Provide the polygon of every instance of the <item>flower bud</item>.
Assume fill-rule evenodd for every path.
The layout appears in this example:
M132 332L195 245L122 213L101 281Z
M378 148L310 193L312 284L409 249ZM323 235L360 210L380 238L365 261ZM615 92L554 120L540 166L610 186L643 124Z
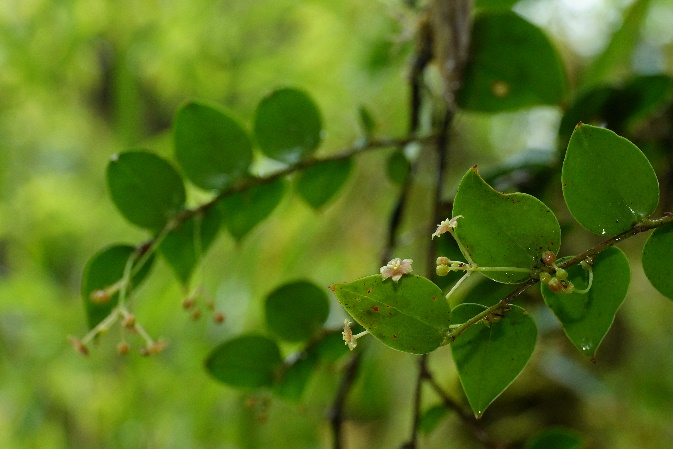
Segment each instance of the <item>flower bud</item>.
M552 276L547 272L542 271L542 272L539 273L539 278L540 280L543 284L548 285L552 278Z
M562 268L557 268L555 274L558 279L563 280L567 280L568 278L568 274L566 270Z
M449 266L445 264L440 264L442 265L437 265L436 270L436 274L441 277L442 276L446 276L449 272L450 271Z
M436 265L449 265L450 261L451 262L449 258L445 256L441 256L436 258Z
M560 291L564 288L561 282L558 278L554 277L547 283L547 284L550 290L555 293L562 292Z
M556 259L556 255L551 251L545 251L547 252L543 253L542 258L543 263L547 266L551 266L555 263Z

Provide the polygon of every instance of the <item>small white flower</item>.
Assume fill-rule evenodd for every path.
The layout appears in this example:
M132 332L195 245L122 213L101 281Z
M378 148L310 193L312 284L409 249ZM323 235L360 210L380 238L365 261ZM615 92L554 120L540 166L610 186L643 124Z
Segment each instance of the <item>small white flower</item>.
M351 322L347 319L345 319L344 322L344 330L342 333L343 339L351 351L357 346L356 340L353 338L353 334L351 329L350 326Z
M462 218L462 214L457 216L450 219L446 219L439 224L436 231L432 235L433 239L447 232L450 232L451 229L456 228L458 218Z
M380 272L382 276L383 280L391 277L394 282L398 282L401 277L405 274L409 274L413 272L413 269L411 265L413 261L412 259L405 259L395 258L389 261L387 265L380 268Z

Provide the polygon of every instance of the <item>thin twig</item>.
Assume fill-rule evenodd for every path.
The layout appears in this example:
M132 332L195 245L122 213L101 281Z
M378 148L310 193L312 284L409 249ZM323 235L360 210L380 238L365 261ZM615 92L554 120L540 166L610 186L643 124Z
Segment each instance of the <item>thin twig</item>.
M333 438L333 449L343 449L343 438L342 431L344 419L344 408L347 397L355 380L360 364L363 352L358 351L352 353L348 362L344 370L342 378L334 401L329 410L328 414L332 430Z

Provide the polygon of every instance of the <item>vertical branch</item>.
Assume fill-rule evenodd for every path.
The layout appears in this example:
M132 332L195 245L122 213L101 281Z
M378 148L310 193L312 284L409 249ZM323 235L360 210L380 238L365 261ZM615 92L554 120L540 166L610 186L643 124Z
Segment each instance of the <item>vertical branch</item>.
M360 364L362 355L362 351L351 353L351 356L345 368L334 402L329 411L329 418L332 430L333 438L333 449L343 449L342 432L344 417L344 408L347 397L354 383Z

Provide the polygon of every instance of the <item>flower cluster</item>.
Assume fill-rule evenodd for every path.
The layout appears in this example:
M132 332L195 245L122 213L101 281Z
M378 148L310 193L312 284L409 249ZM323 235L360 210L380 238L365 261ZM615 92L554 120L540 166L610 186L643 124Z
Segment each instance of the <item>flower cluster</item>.
M450 219L446 219L439 224L436 231L432 234L432 238L437 237L447 232L451 232L452 229L456 228L458 218L462 218L462 214L457 216Z

